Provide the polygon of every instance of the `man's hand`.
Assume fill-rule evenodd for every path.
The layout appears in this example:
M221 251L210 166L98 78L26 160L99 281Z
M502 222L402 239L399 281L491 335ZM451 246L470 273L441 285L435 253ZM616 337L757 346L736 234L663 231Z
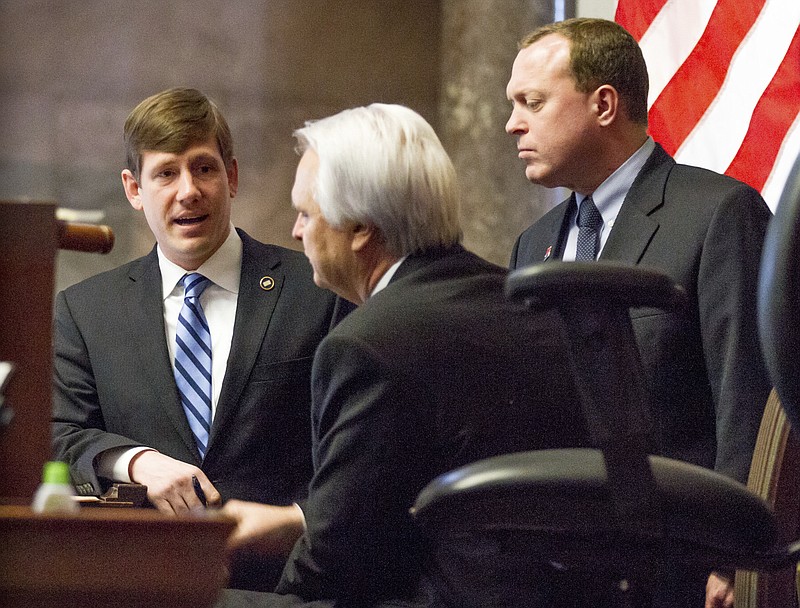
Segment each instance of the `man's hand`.
M726 575L714 572L709 577L706 588L706 597L705 608L733 608L734 604L734 591L733 580Z
M131 462L129 468L131 478L134 482L147 485L147 498L158 510L166 513L183 514L203 506L194 489L192 477L196 476L205 494L208 506L221 506L221 496L205 475L202 470L192 465L179 461L153 450L138 453Z
M246 550L264 556L287 557L296 541L304 531L304 518L301 510L297 505L283 506L275 506L235 500L229 500L221 512L237 521L237 527L227 542L230 551Z

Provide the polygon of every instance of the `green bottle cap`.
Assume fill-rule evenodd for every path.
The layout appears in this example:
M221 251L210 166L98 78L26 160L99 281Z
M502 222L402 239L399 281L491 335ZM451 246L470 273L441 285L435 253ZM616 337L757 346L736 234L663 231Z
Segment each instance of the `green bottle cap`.
M59 484L70 484L71 482L69 474L69 469L67 463L59 461L50 461L45 463L43 471L43 477L42 479L44 483Z

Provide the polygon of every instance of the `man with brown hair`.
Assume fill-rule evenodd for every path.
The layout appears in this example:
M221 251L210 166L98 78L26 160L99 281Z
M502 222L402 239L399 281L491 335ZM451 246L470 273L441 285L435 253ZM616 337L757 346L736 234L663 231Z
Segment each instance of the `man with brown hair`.
M704 169L677 164L647 133L648 72L637 41L617 23L600 19L573 19L540 27L522 40L506 90L513 109L505 130L516 138L518 153L529 181L549 187L567 187L574 193L520 235L512 253L511 268L552 260L598 259L647 266L663 271L686 289L690 302L686 314L634 310L631 315L651 394L652 415L660 454L717 470L742 482L746 480L758 428L770 386L759 347L755 310L758 268L770 211L756 190L738 181ZM664 573L664 588L657 598L657 606L703 606L704 573Z
M146 484L149 501L161 511L181 513L201 506L201 495L212 506L233 498L287 506L304 497L310 476L310 369L315 348L332 324L336 296L313 285L311 268L302 253L258 242L231 224L231 203L238 190L238 171L230 129L216 105L198 90L174 88L145 99L132 111L124 126L128 167L121 172L124 191L132 207L143 213L157 243L148 255L64 290L56 297L53 436L55 456L68 462L74 482L80 494L98 494L112 481ZM272 572L252 573L261 588L271 588L282 564L275 564ZM232 584L248 586L234 567Z

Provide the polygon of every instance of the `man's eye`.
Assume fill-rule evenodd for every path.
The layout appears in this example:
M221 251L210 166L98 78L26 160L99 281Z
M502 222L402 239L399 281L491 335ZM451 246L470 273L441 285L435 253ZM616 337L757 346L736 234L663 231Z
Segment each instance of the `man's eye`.
M542 103L541 100L536 99L534 100L530 100L526 101L526 106L530 109L535 110L540 108Z
M176 174L175 173L174 171L170 169L166 169L157 173L156 177L160 178L164 178L164 179L172 177Z
M216 167L211 164L206 164L202 165L198 165L195 171L199 175L210 175L216 171Z

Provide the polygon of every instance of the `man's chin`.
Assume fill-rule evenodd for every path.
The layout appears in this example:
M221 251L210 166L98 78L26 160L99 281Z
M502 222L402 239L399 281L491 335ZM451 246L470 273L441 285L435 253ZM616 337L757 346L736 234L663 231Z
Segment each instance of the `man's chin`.
M548 188L554 188L559 187L559 184L554 183L553 176L554 175L535 170L533 167L528 167L525 172L525 176L531 183Z
M541 181L542 177L541 172L537 171L536 166L528 165L525 170L525 175L527 180L535 184L542 185Z
M326 282L323 279L315 270L313 273L313 281L317 287L324 289L333 291L332 287Z

